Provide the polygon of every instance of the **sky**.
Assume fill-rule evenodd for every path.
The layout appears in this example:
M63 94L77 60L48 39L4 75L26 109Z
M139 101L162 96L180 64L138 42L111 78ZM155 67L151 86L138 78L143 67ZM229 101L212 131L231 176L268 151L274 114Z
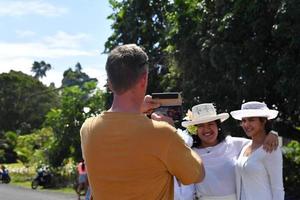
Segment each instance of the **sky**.
M47 76L41 80L44 84L49 85L52 81L56 87L60 86L64 71L70 68L74 69L77 62L81 64L83 72L87 73L92 78L97 78L99 82L99 86L102 88L106 81L105 66L107 55L103 54L104 48L104 44L112 33L111 27L112 21L106 18L112 13L112 9L109 5L108 0L0 0L0 73L9 72L10 70L21 71L32 76L31 68L34 61L44 61L52 65L52 69L46 73Z

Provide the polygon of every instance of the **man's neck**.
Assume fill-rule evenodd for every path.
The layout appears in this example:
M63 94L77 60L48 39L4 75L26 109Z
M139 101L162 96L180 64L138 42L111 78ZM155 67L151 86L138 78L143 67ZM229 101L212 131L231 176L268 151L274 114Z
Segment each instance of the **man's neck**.
M141 113L141 107L143 100L143 98L136 96L138 95L133 95L132 92L129 91L121 95L114 95L114 99L111 108L107 111L112 112L118 112L135 113Z

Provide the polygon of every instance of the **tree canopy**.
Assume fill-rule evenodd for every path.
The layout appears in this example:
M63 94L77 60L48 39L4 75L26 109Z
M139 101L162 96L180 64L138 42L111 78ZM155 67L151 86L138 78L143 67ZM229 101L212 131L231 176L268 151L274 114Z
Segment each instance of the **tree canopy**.
M160 74L163 74L165 68L166 56L163 51L166 41L164 37L166 36L166 20L164 14L168 12L171 8L168 0L155 1L143 0L123 0L125 1L109 0L114 12L107 18L113 20L112 28L114 31L105 44L105 52L109 51L118 45L132 43L142 46L149 56L150 70L148 92L157 92L161 91L160 86L161 78Z
M23 162L46 162L56 167L63 165L65 160L71 158L76 161L82 159L80 141L80 127L87 117L98 114L105 108L107 101L107 94L99 89L97 89L97 79L89 77L86 73L82 72L82 66L78 62L73 70L70 68L65 71L61 87L56 89L53 85L48 87L44 85L35 77L19 72L12 71L0 74L0 122L0 162L15 162L19 160Z
M4 134L4 132L9 131L14 131L21 134L30 133L34 129L40 128L45 118L47 112L52 108L58 105L58 98L57 93L50 88L44 85L38 80L33 77L21 72L11 71L8 73L4 73L0 74L0 122L0 133Z
M119 44L130 43L134 42L145 47L153 60L160 60L162 65L168 69L158 76L150 73L150 81L160 80L151 85L149 92L177 90L182 91L186 109L198 103L214 102L221 111L230 111L239 108L243 101L257 100L266 102L269 107L278 109L280 113L279 120L290 123L296 126L300 126L300 93L295 91L300 91L299 44L300 25L299 14L300 6L297 0L252 1L246 2L240 0L236 1L185 0L165 1L145 0L141 1L135 0L126 0L122 1L110 1L115 13L108 17L114 20L112 27L114 32L105 45L108 50ZM161 23L155 23L153 19L157 19ZM146 13L144 8L148 8Z
M90 78L86 73L82 72L82 67L80 63L78 62L75 66L75 70L73 70L70 68L65 71L64 72L63 74L62 87L65 87L77 85L81 87L82 87L85 82L90 81L97 81L97 79L95 78Z
M93 81L83 83L82 87L77 86L64 87L61 96L61 106L56 109L52 109L47 115L46 120L44 125L47 126L52 127L54 134L54 139L51 145L47 156L49 161L52 166L61 166L66 158L71 157L78 161L78 160L82 159L81 147L80 144L80 129L82 125L86 118L99 113L104 110L105 103L103 94L102 90L96 89L97 82Z

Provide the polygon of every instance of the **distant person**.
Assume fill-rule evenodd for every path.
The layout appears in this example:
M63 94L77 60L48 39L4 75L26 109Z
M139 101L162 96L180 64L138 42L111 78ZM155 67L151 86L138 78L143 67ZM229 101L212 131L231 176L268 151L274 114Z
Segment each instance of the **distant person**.
M5 171L6 169L6 167L2 164L0 168L0 171L1 173Z
M78 199L80 199L80 195L83 190L86 192L87 188L87 172L84 160L83 160L79 162L77 166L78 180L78 184L77 189Z
M246 135L252 139L251 142L244 146L239 155L236 164L237 195L238 200L250 200L254 199L269 200L284 200L283 175L283 168L282 153L280 148L269 154L263 150L263 143L270 129L270 120L276 118L278 114L278 111L269 109L265 103L254 101L253 101L242 104L241 110L237 110L230 113L234 119L241 121L241 125Z
M6 168L3 164L2 164L0 168L0 181L2 179L2 175L5 174Z
M83 155L87 166L89 181L93 198L96 200L128 199L133 200L173 200L174 196L173 185L173 176L175 176L184 184L188 184L200 182L204 177L204 169L200 157L188 147L176 132L176 129L165 122L156 121L148 118L142 112L151 107L151 102L144 98L148 82L148 57L142 49L134 44L129 44L116 47L109 55L107 60L106 67L109 88L113 91L114 97L111 108L98 116L87 119L81 129L81 143Z

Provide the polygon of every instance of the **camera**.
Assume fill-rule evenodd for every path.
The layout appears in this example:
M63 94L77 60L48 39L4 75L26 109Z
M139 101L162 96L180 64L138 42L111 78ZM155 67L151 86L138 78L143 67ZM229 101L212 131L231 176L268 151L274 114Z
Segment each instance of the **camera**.
M181 121L182 119L182 98L179 92L164 92L162 93L152 93L152 99L157 102L160 103L160 107L156 108L154 111L154 112L165 115L172 118L175 122L177 121Z

